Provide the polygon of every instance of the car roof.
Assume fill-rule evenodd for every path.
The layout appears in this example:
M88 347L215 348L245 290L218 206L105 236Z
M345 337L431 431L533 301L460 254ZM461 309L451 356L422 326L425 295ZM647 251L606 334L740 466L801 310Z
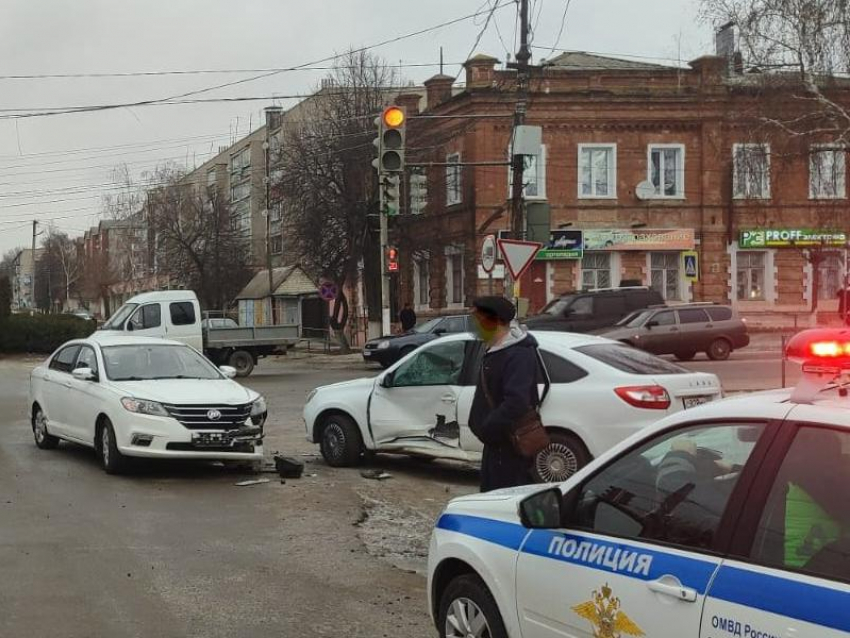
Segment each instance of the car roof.
M591 335L576 333L548 331L530 331L529 334L533 335L541 346L574 348L588 345L611 344L618 344L619 342L602 337ZM471 336L476 337L471 333L454 333L440 338L439 342L466 340Z
M119 346L135 346L157 345L183 346L187 345L179 341L150 337L111 335L99 335L96 333L84 340L78 340L79 343L96 343L102 347Z
M187 290L171 290L169 291L158 291L139 294L129 299L126 303L144 303L154 301L163 301L167 302L180 301L198 301L195 292Z

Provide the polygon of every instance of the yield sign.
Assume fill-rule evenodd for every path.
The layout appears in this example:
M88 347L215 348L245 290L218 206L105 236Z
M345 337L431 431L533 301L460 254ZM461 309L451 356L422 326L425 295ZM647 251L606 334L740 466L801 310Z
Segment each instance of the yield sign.
M531 264L538 252L542 247L542 243L505 239L499 239L498 244L501 254L514 280L518 280Z

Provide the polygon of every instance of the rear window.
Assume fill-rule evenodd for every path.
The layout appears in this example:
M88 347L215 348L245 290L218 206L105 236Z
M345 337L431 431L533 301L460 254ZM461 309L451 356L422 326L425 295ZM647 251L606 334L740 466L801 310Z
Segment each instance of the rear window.
M561 357L541 349L540 353L551 383L554 384L562 384L571 383L587 376L588 374L585 370Z
M732 319L732 312L731 308L725 307L717 307L715 308L708 308L707 311L712 321L723 321Z
M577 347L576 351L597 360L623 372L642 375L663 374L681 374L688 373L688 370L668 361L641 350L622 344L616 344L612 343Z

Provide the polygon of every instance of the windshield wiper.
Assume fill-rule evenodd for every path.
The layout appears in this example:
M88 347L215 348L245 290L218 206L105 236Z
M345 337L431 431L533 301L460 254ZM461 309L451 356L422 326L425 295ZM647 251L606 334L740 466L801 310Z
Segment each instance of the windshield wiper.
M120 382L123 381L138 381L149 380L151 379L135 376L132 376L128 377L122 377L111 379L114 381Z
M179 379L193 379L202 380L208 378L196 376L180 375L174 375L172 376L166 376L156 377L151 380L158 380Z

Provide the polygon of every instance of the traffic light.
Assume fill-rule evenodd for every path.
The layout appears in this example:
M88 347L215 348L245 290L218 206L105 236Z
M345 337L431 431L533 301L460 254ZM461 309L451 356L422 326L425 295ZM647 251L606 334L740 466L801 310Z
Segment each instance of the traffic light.
M378 118L379 134L378 144L379 154L377 165L379 173L400 173L404 172L405 160L406 114L403 108L396 106L389 106L383 111L382 116Z
M383 209L382 213L389 217L396 216L400 213L400 190L401 176L397 174L393 175L382 175L381 182Z
M389 246L386 251L386 264L387 272L394 273L399 272L399 255L397 247Z

